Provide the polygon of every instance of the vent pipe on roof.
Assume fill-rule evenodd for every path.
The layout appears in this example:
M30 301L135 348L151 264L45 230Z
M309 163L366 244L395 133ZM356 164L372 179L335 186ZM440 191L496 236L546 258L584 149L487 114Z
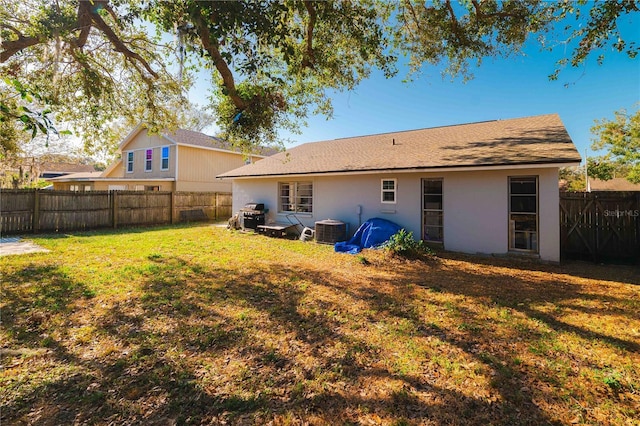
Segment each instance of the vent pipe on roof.
M392 145L395 145L395 138L393 138L392 141Z

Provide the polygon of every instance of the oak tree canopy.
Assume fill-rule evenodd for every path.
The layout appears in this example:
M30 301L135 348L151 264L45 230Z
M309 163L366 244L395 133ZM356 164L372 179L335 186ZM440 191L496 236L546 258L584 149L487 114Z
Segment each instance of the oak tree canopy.
M633 113L628 113L624 110L616 111L613 119L596 120L591 130L594 135L592 149L597 151L602 150L607 151L603 155L588 159L588 172L590 176L603 180L609 180L615 177L623 177L632 183L640 184L640 108Z
M621 37L616 24L621 17L640 10L635 0L591 2L526 0L436 0L424 2L372 0L344 1L275 0L250 1L152 0L0 0L0 133L11 134L11 128L22 125L34 133L51 131L47 110L54 111L56 122L68 121L89 145L107 143L112 124L123 117L133 122L144 121L153 129L177 126L176 113L183 104L195 70L210 69L212 78L211 100L217 122L230 140L253 144L277 141L279 129L298 130L309 114L332 115L330 91L352 90L376 68L389 77L398 73L398 59L408 62L411 75L429 65L439 65L447 75L469 77L471 68L487 57L517 54L529 36L538 36L546 48L559 21L568 23L568 31L563 40L574 48L550 77L556 79L563 66L580 66L588 57L612 50L636 57L639 46Z

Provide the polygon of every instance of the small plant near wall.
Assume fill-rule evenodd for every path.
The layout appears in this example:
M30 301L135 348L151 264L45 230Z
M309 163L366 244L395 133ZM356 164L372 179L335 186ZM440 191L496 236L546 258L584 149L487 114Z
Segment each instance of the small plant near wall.
M384 250L388 252L390 255L410 259L416 259L435 255L434 251L421 240L417 241L414 238L412 232L408 232L404 229L401 229L388 240L383 246Z

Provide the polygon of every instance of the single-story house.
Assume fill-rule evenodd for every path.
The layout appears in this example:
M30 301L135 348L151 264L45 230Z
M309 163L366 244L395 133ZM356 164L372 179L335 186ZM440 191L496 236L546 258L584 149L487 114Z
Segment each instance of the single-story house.
M395 222L421 239L452 251L492 254L524 253L547 261L560 261L558 168L579 165L581 158L559 116L551 114L522 118L490 121L356 137L302 144L258 162L221 174L219 178L233 181L233 212L250 202L263 203L268 210L266 221L284 222L287 214L294 212L306 226L313 226L316 221L330 218L348 223L351 235L367 218L380 217Z
M151 135L143 125L139 125L126 136L119 146L121 158L107 168L104 172L72 174L48 180L54 184L54 190L75 190L79 191L98 190L143 190L176 191L230 192L233 184L215 179L218 174L237 168L245 164L252 163L276 152L273 148L263 148L257 153L246 154L226 141L199 132L181 129Z
M40 178L45 179L53 178L78 173L93 173L97 171L93 165L68 163L64 162L47 161L40 165Z
M34 183L41 179L48 180L47 179L79 173L91 173L97 171L93 165L81 164L65 161L56 161L54 155L46 155L46 157L54 159L46 159L42 157L19 157L8 163L0 166L0 187L19 187L30 183Z

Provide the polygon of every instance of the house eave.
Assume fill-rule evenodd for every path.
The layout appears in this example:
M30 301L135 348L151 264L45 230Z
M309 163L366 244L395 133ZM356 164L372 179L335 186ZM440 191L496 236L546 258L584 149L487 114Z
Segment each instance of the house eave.
M298 173L280 173L253 175L234 175L219 176L216 178L221 180L232 179L252 179L269 178L292 177L327 176L357 175L376 174L420 173L429 173L445 171L450 172L479 171L504 170L514 169L515 170L535 168L555 168L575 166L581 165L579 160L562 160L557 162L547 162L519 164L505 163L507 164L458 166L416 167L376 169L350 170L340 170Z

